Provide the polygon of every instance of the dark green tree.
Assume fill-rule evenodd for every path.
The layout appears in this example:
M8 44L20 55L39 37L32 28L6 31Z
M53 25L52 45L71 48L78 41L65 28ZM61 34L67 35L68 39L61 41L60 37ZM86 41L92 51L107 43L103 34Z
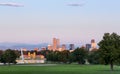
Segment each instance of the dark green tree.
M3 50L0 50L0 63L2 60Z
M40 53L42 56L43 54L46 59L47 55L52 51L48 50L41 50Z
M70 63L75 62L75 58L73 52L70 52L69 57L69 64L72 64Z
M46 59L47 57L47 61L56 62L58 62L58 56L60 52L58 51L51 51L47 54Z
M15 65L16 61L17 56L18 57L14 50L8 49L2 54L2 58L1 62L5 64L5 63L9 63L7 64L10 65L10 63L14 63Z
M47 56L47 60L52 62L63 63L68 63L69 61L70 56L70 52L67 50L63 50L65 51L51 51Z
M110 67L112 71L113 69L114 63L117 62L118 59L119 61L120 57L120 36L115 33L109 34L111 33L105 33L102 40L98 43L99 47L99 50L101 58L104 62L104 64L110 64Z
M88 57L88 62L91 64L100 64L100 58L99 51L98 50L100 49L95 49L97 50L91 51L89 52Z
M87 56L87 50L84 48L78 48L74 50L73 55L75 57L75 61L79 62L77 63L80 64L85 64L85 60Z
M58 61L60 62L67 63L69 60L70 52L67 50L63 50L65 51L61 51L58 55Z
M20 57L21 53L20 52L22 51L17 50L13 50L15 53L18 59Z
M0 50L0 59L3 53L3 50Z

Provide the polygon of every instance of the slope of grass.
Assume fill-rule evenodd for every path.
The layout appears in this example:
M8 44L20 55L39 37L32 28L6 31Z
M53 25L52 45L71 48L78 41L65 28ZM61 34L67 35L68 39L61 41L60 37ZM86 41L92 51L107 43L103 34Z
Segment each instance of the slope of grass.
M48 65L44 66L42 66L36 65L38 66L34 65L36 66L26 65L27 66L23 65L19 65L17 66L9 66L11 67L7 66L0 66L0 74L120 74L120 68L119 66L115 66L114 68L116 70L112 72L111 70L110 72L109 66L99 65L55 65L51 66L53 65L47 66Z

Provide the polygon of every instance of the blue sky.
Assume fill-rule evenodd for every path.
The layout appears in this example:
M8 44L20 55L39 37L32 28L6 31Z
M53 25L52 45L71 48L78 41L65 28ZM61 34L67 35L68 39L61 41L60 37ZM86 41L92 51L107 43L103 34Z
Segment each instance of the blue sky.
M46 42L50 43L52 42L52 38L55 37L59 38L61 41L61 43L74 43L81 44L90 43L90 42L91 39L95 39L98 43L100 41L102 37L105 32L115 32L119 34L120 34L120 0L0 0L0 3L5 3L10 2L22 4L25 6L23 7L18 7L4 6L0 6L0 42L10 42L29 43L46 43ZM73 4L71 3L84 4L83 6L70 6L67 4Z

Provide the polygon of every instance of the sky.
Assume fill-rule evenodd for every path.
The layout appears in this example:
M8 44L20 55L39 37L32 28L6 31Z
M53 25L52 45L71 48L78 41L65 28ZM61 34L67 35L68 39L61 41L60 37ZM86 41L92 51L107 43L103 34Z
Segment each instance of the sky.
M98 42L101 40L104 34L104 33L108 32L110 33L115 32L120 35L120 0L0 0L0 3L15 3L13 4L24 5L22 6L17 6L19 7L14 6L0 5L0 42L9 42L28 43L51 43L53 37L59 38L61 43L72 43L81 44L90 43L91 39L95 39L97 43ZM73 5L76 4L78 5Z

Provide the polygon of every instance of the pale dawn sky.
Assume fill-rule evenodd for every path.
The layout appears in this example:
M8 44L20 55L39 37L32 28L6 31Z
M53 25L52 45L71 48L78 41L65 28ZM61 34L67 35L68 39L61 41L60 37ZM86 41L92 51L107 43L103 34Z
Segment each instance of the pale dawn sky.
M120 34L120 0L0 0L0 42L11 42L30 43L51 43L53 37L56 37L60 39L61 43L90 43L91 38L92 39L94 39L98 42L102 37L105 32L115 32L119 34ZM16 4L20 6L1 5L4 4L6 3Z

